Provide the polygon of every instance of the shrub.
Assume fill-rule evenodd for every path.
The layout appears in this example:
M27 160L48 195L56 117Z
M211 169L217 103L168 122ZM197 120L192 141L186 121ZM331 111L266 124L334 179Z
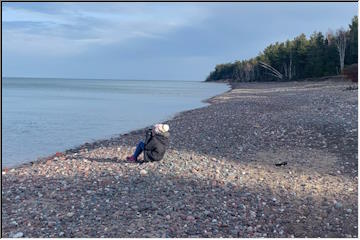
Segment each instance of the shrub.
M358 80L358 64L353 64L348 66L343 69L343 73L346 77L347 78L351 80L352 82L356 82L357 84Z

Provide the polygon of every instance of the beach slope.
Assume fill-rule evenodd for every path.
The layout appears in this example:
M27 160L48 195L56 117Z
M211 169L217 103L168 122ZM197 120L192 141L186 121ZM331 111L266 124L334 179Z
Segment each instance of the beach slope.
M358 204L357 115L358 107L357 90L351 90L350 83L336 78L323 81L315 81L280 83L249 83L233 84L232 90L209 100L210 106L180 113L167 122L171 130L171 141L170 148L161 162L138 164L126 163L125 157L133 152L136 143L144 137L144 129L138 130L109 139L86 144L43 160L4 170L2 174L2 237L22 236L27 237L358 237Z

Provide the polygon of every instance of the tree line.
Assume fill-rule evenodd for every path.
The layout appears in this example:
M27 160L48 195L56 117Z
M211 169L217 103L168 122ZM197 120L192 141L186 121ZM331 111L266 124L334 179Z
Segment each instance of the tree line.
M342 73L344 67L358 62L358 17L354 16L348 30L342 28L335 31L337 32L329 31L325 36L320 32L314 32L308 39L303 33L292 40L288 40L284 42L272 44L264 49L259 55L251 59L216 65L215 70L211 72L205 81L212 81L225 80L239 82L266 81L288 81L316 77L335 75Z

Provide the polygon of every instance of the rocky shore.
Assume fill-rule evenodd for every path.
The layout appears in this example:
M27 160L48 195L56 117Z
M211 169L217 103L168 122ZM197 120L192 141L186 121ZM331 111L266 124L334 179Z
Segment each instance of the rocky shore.
M2 171L2 237L319 237L358 237L358 167L357 144L358 135L357 120L358 102L357 93L352 84L341 79L330 79L318 82L266 83L251 83L233 84L232 90L209 100L210 106L181 113L165 123L171 127L171 141L170 148L161 162L135 164L127 163L124 158L133 152L136 143L143 138L145 128L109 139L88 143L44 159Z

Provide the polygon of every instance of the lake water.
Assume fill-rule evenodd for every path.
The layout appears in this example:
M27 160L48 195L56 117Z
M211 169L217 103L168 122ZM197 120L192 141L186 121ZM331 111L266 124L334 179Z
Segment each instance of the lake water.
M224 84L189 81L159 81L74 79L19 78L2 78L2 85L2 166L10 167L74 147L83 143L110 137L166 120L178 112L204 106L203 100L228 90L229 86Z

